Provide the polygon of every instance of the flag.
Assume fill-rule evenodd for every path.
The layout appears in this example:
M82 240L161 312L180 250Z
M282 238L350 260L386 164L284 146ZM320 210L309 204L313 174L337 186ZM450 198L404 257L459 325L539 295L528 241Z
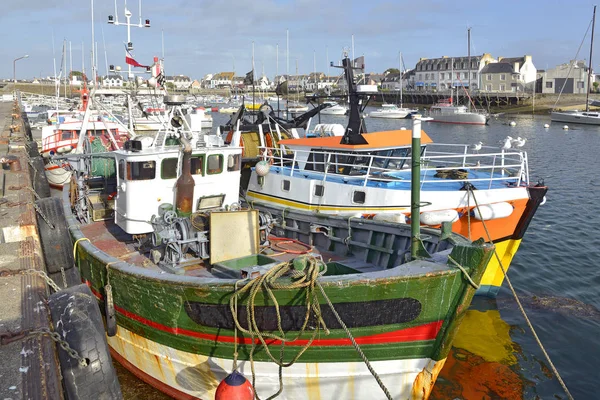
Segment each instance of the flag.
M243 82L245 86L246 85L252 85L254 84L254 80L253 77L254 71L253 70L249 72L248 72L245 77Z
M164 74L163 74L161 70L161 72L157 77L156 79L158 84L160 87L164 87L166 79Z
M139 67L148 68L148 66L143 65L139 63L134 59L132 54L131 53L127 48L127 46L125 46L126 52L126 64L131 65L134 67Z
M353 64L353 68L357 70L358 73L364 73L365 65L364 55L354 59Z
M287 95L288 93L288 82L287 80L278 84L275 90L275 92L278 96Z

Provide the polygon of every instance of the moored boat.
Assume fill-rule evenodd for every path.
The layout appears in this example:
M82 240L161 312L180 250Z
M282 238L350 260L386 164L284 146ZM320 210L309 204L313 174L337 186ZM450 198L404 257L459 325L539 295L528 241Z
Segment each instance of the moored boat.
M325 102L329 106L321 111L321 114L326 115L346 115L348 111L348 108L339 104L340 103L329 101L331 102Z
M402 107L402 108L394 104L382 104L381 108L371 112L367 115L371 118L399 119L407 118L411 114L417 112L417 110Z
M245 195L248 201L321 214L355 215L399 221L405 221L411 218L411 132L407 130L367 133L359 112L358 93L351 93L350 121L343 137L322 137L280 140L277 147L266 148L261 151L270 166L266 174L261 177L255 169L250 177ZM420 180L424 205L420 211L422 222L433 227L448 221L455 231L471 238L481 237L495 244L499 257L492 260L484 276L478 293L494 297L498 292L511 261L533 216L544 199L547 189L543 184L530 182L527 153L518 149L508 151L498 148L485 147L477 153L472 152L469 145L435 143L423 132ZM349 141L349 133L364 132L357 138ZM346 68L346 76L354 87L350 71Z
M465 105L454 105L451 98L445 101L441 101L431 107L428 116L432 118L431 122L473 125L486 125L489 120L489 114L482 112L469 110Z
M358 218L328 216L267 206L240 210L237 199L241 162L241 148L205 138L206 146L191 145L180 130L168 133L183 144L183 156L175 142L147 147L135 142L109 155L117 160L118 173L100 186L91 175L79 175L73 190L63 191L63 203L70 232L75 242L75 260L83 278L109 314L109 343L113 357L139 377L175 398L214 398L217 384L234 369L253 381L256 393L263 397L281 391L281 398L371 398L385 388L387 398L427 398L443 365L457 329L492 253L493 246L452 234L446 224L443 229L421 228L416 236L408 225ZM95 216L86 223L77 218L84 210L78 194L82 194L115 213L109 216L94 205L88 211Z

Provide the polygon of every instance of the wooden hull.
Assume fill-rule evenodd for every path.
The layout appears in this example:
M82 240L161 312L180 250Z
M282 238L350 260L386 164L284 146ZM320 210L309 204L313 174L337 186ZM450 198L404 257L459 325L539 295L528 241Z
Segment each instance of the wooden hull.
M113 257L107 253L113 245L106 237L92 236L93 229L87 229L88 239L71 213L66 192L63 201L71 236L76 241L75 260L82 277L102 304L106 296L106 284L110 281L118 325L117 334L109 342L117 358L140 377L174 397L211 399L220 380L231 372L234 352L237 348L242 373L250 380L250 349L258 340L235 329L230 304L238 279L168 274L148 267L138 255L117 251ZM450 348L454 336L475 291L459 269L444 263L417 260L391 268L358 274L335 272L320 277L319 282L335 309L394 398L427 398ZM291 288L279 288L272 291L280 307L282 326L289 341L284 345L283 362L289 362L306 347L299 359L283 372L284 389L281 398L289 399L304 398L372 398L381 392L375 380L368 372L350 339L323 298L319 295L319 303L329 334L317 326L301 334L300 326L306 307L304 292ZM348 242L334 240L333 235L312 234L316 242L330 242L330 247L346 248L359 239L366 226L376 226L382 231L373 237L374 243L359 241L357 250L363 249L367 261L373 249L381 249L380 260L388 265L396 265L395 256L386 252L378 241L399 240L397 227L392 224L377 224L373 221L353 222L338 217L335 232L352 238ZM491 256L493 246L470 243L463 238L454 244L451 255L478 283ZM258 394L265 398L278 390L278 369L262 349L253 353ZM266 331L276 330L273 298L259 292L254 308L259 329ZM237 316L242 326L246 326L245 299L242 295ZM267 347L278 356L282 343L275 339L267 339ZM304 233L307 226L291 224L292 212L285 215L288 224L283 229L297 229ZM352 233L346 231L352 224Z
M117 335L109 339L113 357L138 377L158 389L177 399L214 399L216 388L231 370L232 360L180 351L147 339L120 326ZM279 398L286 399L362 399L382 397L383 393L363 362L350 362L340 363L318 362L307 363L297 362L292 366L283 370L284 394ZM394 399L407 399L411 397L419 373L429 367L436 377L444 363L445 359L436 362L426 358L381 361L373 361L372 366L390 391ZM279 386L277 366L273 363L257 362L254 367L257 371L255 389L260 396L267 396L277 392ZM243 360L237 370L248 377L252 375L250 363Z

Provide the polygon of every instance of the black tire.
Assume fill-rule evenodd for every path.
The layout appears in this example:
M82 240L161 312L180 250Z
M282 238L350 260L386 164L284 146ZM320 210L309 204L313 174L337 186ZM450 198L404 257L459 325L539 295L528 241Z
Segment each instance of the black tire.
M59 198L50 197L37 200L36 204L44 215L55 227L50 227L40 213L36 212L38 228L42 248L47 272L52 274L60 271L62 267L67 270L73 267L74 263L73 254L73 247L67 226L63 208Z
M76 359L70 357L67 352L58 346L59 357L66 397L69 400L80 400L96 399L101 400L122 399L121 389L111 359L106 339L102 317L96 300L91 291L84 283L53 294L49 297L49 304L54 328L69 345L74 350L81 356L89 361L87 367L81 367Z
M41 157L31 157L30 173L32 181L32 186L35 191L39 196L41 198L46 198L51 196L50 187L46 178L44 166L44 163Z

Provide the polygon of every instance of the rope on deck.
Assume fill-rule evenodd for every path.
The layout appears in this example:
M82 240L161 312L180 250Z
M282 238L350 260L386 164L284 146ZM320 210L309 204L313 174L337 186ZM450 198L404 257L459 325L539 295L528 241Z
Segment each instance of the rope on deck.
M570 400L574 399L546 350L531 322L507 274L507 272L495 248L494 249L494 254L505 277L509 287L522 314L536 341L543 353L553 372L566 394ZM472 187L469 187L468 190L473 196L477 210L481 213L478 202ZM487 236L490 243L492 243L491 235L483 219L482 223Z
M292 366L310 346L322 328L327 336L329 331L323 318L319 302L317 288L324 298L342 328L351 341L355 349L384 392L388 400L392 399L389 392L354 339L350 331L344 323L317 279L327 271L327 264L311 256L307 261L302 271L295 269L291 262L280 263L269 270L263 275L249 281L238 290L236 281L234 292L230 299L229 303L234 322L234 371L237 367L237 330L250 336L252 344L249 354L252 376L252 385L255 386L255 370L253 357L256 347L255 337L259 340L270 360L279 366L279 390L266 400L273 399L281 394L283 390L282 368ZM306 310L303 323L298 333L291 339L286 337L281 324L281 316L278 302L274 293L273 289L282 290L296 289L305 291L305 300ZM277 334L261 331L258 326L255 314L255 305L256 295L260 292L266 292L265 296L273 302L277 316ZM313 317L317 322L309 340L288 363L283 362L285 344L297 340L305 333ZM246 291L248 295L246 300L247 322L248 329L242 327L238 318L238 300ZM274 341L280 341L281 345L278 358L273 356L265 340ZM285 274L292 278L292 283L281 283L276 281ZM255 393L256 398L260 400L259 396Z

